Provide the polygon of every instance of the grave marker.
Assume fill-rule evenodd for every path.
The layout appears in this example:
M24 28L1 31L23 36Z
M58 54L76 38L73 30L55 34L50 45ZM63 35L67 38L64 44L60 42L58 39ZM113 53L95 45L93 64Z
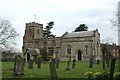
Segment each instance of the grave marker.
M50 62L49 69L50 67L50 75L52 80L57 80L57 76L55 64L55 59L53 57Z
M110 80L113 80L113 76L115 67L116 58L112 58L110 68Z
M13 71L14 75L23 75L23 60L21 56L19 55L18 54L15 58L14 63L14 67Z
M42 59L41 61L42 56L39 54L37 57L37 68L41 68L41 63Z
M89 68L92 68L93 66L93 58L91 56L89 63Z
M72 69L75 69L75 61L77 60L73 59Z
M56 68L59 68L59 58L56 58L55 60Z
M32 59L31 58L28 62L28 67L29 69L33 69L34 60Z

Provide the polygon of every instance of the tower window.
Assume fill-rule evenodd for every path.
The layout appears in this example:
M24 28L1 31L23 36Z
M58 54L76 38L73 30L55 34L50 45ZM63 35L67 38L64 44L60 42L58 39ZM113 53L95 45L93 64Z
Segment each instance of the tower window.
M29 29L29 33L31 33L31 29Z
M31 29L29 29L29 34L31 37Z
M37 31L37 34L39 34L39 28Z

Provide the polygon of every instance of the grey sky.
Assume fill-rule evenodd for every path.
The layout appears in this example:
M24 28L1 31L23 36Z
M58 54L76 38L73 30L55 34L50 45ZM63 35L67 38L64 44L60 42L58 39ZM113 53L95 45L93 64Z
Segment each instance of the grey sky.
M9 20L15 28L16 30L20 35L16 41L17 41L17 48L22 48L22 41L24 33L25 27L25 23L31 22L34 21L34 15L36 15L36 22L43 24L44 26L45 27L48 22L53 21L55 22L54 28L52 30L53 34L55 34L58 36L60 36L67 31L70 32L74 31L76 27L80 26L78 25L84 23L88 25L89 29L92 30L97 28L101 35L101 40L107 38L105 37L109 37L113 38L113 41L117 43L117 31L115 31L115 28L113 29L111 24L109 20L112 19L114 19L116 10L117 10L117 2L120 0L0 0L0 16L1 18Z

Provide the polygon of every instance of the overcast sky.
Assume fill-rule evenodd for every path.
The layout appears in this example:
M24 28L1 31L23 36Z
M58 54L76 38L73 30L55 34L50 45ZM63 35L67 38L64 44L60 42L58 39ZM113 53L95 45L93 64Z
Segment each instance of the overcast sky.
M74 31L77 26L78 28L79 24L87 24L90 30L98 29L98 30L100 33L100 38L101 40L106 38L108 37L112 38L115 43L117 43L117 33L116 28L112 28L111 29L112 25L110 22L110 20L115 18L115 16L117 9L117 4L119 0L0 0L0 16L2 19L6 19L10 21L11 22L13 26L20 35L17 39L17 45L16 47L20 49L22 48L23 37L25 29L25 23L32 22L34 21L39 23L43 24L44 28L46 26L48 22L53 21L54 21L54 28L52 29L52 33L58 35L56 36L60 36L67 31L70 32ZM36 15L36 20L34 20L34 15Z

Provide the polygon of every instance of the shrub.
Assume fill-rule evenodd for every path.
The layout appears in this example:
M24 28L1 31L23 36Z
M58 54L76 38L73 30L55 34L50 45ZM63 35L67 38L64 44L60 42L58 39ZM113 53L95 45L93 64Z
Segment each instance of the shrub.
M115 80L120 80L120 72L115 72L113 76L114 76Z
M96 72L95 74L94 72L94 77L98 79L101 79L103 77L101 72Z
M88 72L84 73L85 77L86 75L88 79L93 78L93 72Z
M39 59L43 58L42 57L40 54L35 58Z
M102 74L102 78L106 79L104 80L109 80L110 72L103 72Z

